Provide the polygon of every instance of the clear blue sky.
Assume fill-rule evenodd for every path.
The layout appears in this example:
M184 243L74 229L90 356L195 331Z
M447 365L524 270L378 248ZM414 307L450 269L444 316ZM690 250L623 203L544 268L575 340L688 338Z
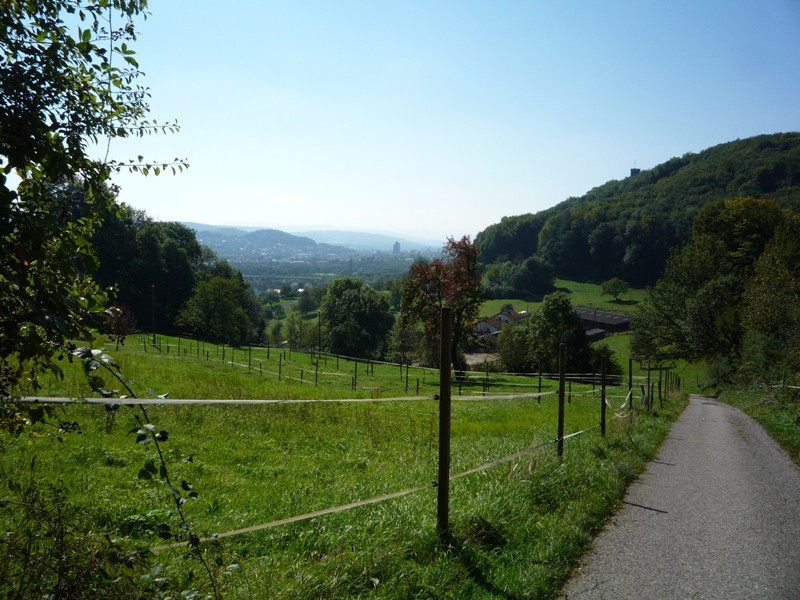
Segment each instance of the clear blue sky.
M177 119L183 129L177 134L114 143L114 158L188 159L190 170L177 176L116 175L123 201L158 219L297 230L338 229L389 232L441 242L448 236L472 235L504 217L542 210L611 180L624 178L633 166L648 169L675 156L757 134L800 130L800 4L799 0L535 1L274 2L269 0L150 0L151 17L139 25L137 56L152 94L150 115L161 121Z

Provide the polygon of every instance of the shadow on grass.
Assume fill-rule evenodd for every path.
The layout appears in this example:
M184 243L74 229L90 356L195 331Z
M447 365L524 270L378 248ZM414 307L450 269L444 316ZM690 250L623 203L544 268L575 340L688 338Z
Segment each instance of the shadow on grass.
M490 567L482 561L479 550L474 547L474 543L494 548L505 544L504 536L498 531L491 528L490 533L490 538L473 540L457 536L448 536L447 541L451 555L461 563L474 583L494 597L510 600L521 600L524 596L509 592L500 588L487 578L485 572ZM482 525L489 525L485 520L480 519Z
M630 299L626 300L624 299L620 299L618 300L614 300L613 303L615 305L630 306L634 306L640 303L640 301L635 299Z
M498 587L486 578L478 556L475 550L465 544L455 551L458 559L468 572L470 577L476 584L487 592L496 597L511 600L521 600L524 596L511 593Z

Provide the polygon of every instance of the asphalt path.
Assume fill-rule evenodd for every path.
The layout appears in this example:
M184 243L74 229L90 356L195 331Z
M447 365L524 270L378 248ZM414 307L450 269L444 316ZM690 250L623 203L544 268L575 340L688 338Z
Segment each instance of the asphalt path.
M657 457L629 489L622 508L598 538L564 590L563 600L678 599L739 599L800 600L800 470L755 421L737 409L708 398L693 396L670 432Z

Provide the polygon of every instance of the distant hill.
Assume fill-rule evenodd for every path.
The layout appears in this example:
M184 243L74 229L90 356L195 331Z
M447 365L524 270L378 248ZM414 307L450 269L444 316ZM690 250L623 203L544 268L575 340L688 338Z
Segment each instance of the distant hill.
M616 276L636 285L649 285L660 277L670 252L688 242L694 217L703 206L720 199L745 196L774 199L797 210L800 206L800 132L756 136L718 145L698 153L690 153L667 161L651 169L635 172L623 180L612 180L580 197L573 197L545 211L508 217L480 232L475 239L482 263L490 264L508 261L518 263L533 255L552 265L560 278L600 281Z
M212 249L216 255L233 263L246 262L257 262L291 260L326 260L349 257L354 252L344 247L325 244L319 244L310 238L290 234L279 230L269 229L251 229L232 227L224 227L186 222L185 225L195 230L198 241Z
M387 234L330 230L332 231L317 231L295 232L295 235L300 235L308 237L319 243L324 243L343 246L357 250L392 252L395 243L399 243L401 251L418 252L426 252L430 250L440 250L444 244L444 240L438 242L403 238Z
M199 242L209 247L220 257L235 263L283 260L331 260L348 258L361 253L372 254L376 252L394 253L395 243L399 243L399 251L403 253L430 253L441 248L441 244L419 242L383 234L337 231L315 231L304 233L288 233L280 230L210 225L190 222L182 223L195 231Z

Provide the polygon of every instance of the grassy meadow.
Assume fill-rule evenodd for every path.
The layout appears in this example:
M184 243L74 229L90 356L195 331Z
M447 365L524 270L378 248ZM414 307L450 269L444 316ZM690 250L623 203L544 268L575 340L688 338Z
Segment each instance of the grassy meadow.
M566 293L574 307L596 308L602 310L633 316L637 314L639 304L644 300L646 290L638 289L632 289L620 297L619 301L615 301L612 296L602 294L600 284L560 279L556 279L555 284L556 290ZM542 300L504 299L494 299L483 302L480 312L480 317L487 317L497 314L505 304L511 304L515 310L519 312L526 311L531 312L538 309Z
M618 505L625 488L653 455L683 403L672 396L650 414L640 409L631 417L621 408L627 388L609 388L608 422L607 437L599 436L599 402L597 386L573 382L565 413L565 433L586 432L566 440L563 462L556 457L557 401L555 396L483 399L484 374L472 373L472 381L453 388L451 474L459 476L451 482L451 538L443 545L436 533L436 490L438 445L438 372L364 363L263 348L249 350L222 348L173 338L157 338L158 351L144 338L130 338L120 352L105 344L140 397L169 393L169 398L324 400L315 402L221 405L148 405L149 422L170 434L162 446L172 481L188 481L199 496L183 505L189 522L197 534L224 536L204 547L224 598L548 598L555 597L589 540ZM15 498L24 489L59 490L84 528L109 535L125 548L155 548L166 543L157 534L163 523L179 529L170 492L161 481L137 476L144 463L155 458L154 446L135 444L139 408L124 406L112 413L102 406L81 403L59 407L49 425L34 425L18 437L2 436L0 498ZM158 551L151 559L159 567L143 580L170 590L195 589L199 598L212 592L196 561L186 559L185 547ZM229 537L223 534L417 487L417 491L395 499ZM90 395L78 364L65 364L65 381L49 380L39 395L81 397ZM490 374L490 394L538 392L537 377ZM13 531L25 517L18 505L8 501L0 518L2 531ZM557 383L544 379L543 392L554 392Z

